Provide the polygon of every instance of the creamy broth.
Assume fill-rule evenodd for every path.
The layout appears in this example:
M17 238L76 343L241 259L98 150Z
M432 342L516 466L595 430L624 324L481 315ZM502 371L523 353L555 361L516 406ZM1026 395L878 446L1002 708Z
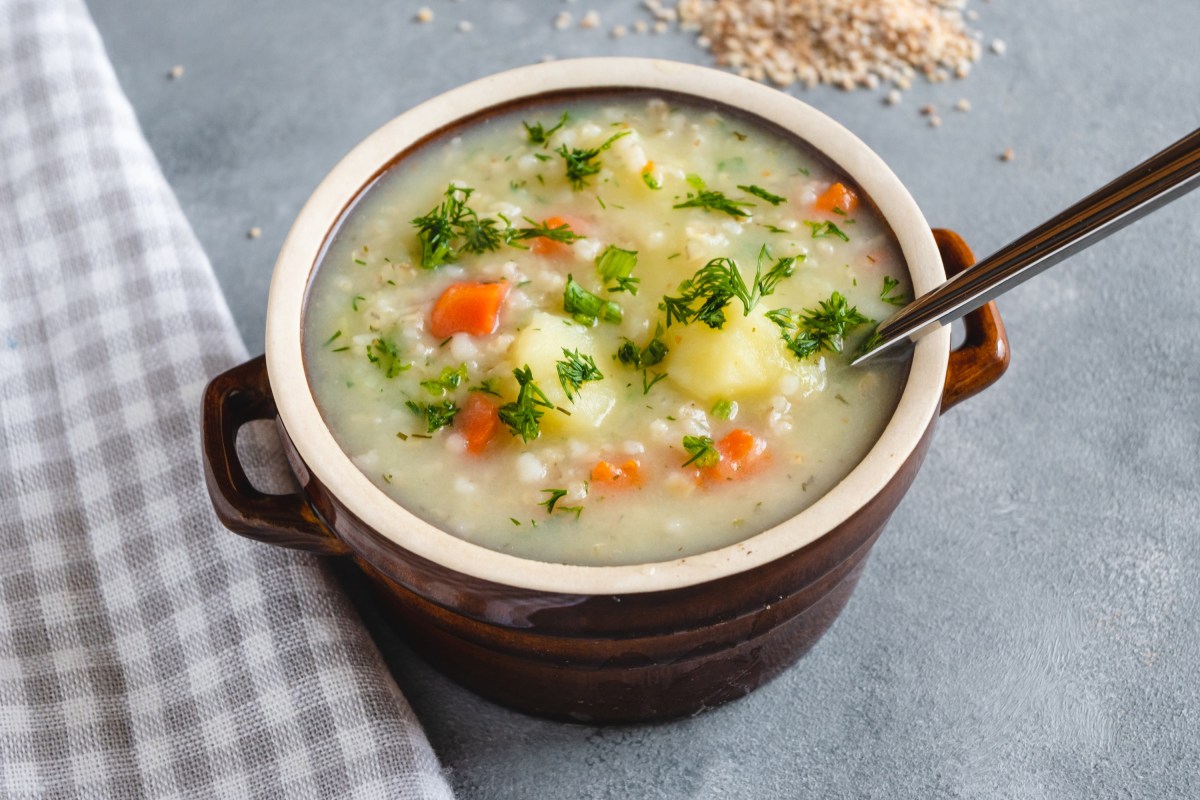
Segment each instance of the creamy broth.
M592 565L661 562L729 545L775 525L813 503L860 463L895 409L909 365L895 361L855 369L847 363L880 321L912 294L895 238L854 185L805 145L745 118L664 98L633 95L535 106L500 114L425 144L384 173L345 216L313 277L305 307L304 354L309 380L323 416L341 447L371 481L411 512L472 543L535 560Z

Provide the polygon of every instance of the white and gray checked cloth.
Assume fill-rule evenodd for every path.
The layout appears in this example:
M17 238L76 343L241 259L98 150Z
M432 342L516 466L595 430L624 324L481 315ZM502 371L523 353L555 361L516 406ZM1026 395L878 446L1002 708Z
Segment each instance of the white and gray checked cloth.
M0 797L339 797L450 798L450 790L419 724L349 603L319 559L240 539L217 524L205 488L199 453L199 398L208 378L247 358L214 276L141 133L81 0L0 0Z

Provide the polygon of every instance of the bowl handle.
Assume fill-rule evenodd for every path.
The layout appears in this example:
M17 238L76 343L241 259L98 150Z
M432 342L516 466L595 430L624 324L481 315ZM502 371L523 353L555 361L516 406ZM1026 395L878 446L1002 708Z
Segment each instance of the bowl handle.
M238 458L236 444L237 430L250 421L275 418L277 412L267 374L264 356L259 356L229 370L213 379L206 388L202 402L202 447L207 485L217 516L226 527L243 536L276 545L328 555L344 554L349 550L319 518L301 492L279 495L265 494L254 488Z
M994 300L962 317L966 333L965 341L950 353L948 366L941 404L941 414L962 401L979 393L997 381L1007 369L1010 359L1009 346L1004 326ZM944 264L948 278L975 264L975 258L969 247L959 235L947 229L933 229L933 234Z

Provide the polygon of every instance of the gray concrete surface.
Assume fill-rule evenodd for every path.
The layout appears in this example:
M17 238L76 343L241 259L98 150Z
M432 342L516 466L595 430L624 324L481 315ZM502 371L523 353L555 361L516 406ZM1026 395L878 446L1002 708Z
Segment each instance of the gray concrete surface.
M1200 197L1197 192L1002 298L1014 358L1009 374L991 390L947 414L922 473L879 543L848 610L807 659L747 699L690 720L652 727L588 728L530 719L483 702L431 670L365 611L462 798L1060 798L1200 796L1200 350ZM706 63L707 56L684 33L609 38L607 28L645 16L636 0L599 0L589 3L426 0L437 16L428 27L411 22L417 4L391 1L95 0L90 4L123 84L167 175L213 262L250 349L260 349L267 287L275 253L297 209L328 168L372 129L417 102L469 79L551 55L638 54ZM957 229L980 253L989 251L1200 124L1200 5L1193 0L972 2L985 40L1004 39L1006 55L986 54L966 81L916 86L896 109L882 106L879 94L821 89L797 93L864 137L905 180L932 223ZM602 29L555 32L549 23L558 10L601 12ZM917 111L925 102L937 105L945 124L932 130ZM961 96L973 103L969 114L949 110ZM996 156L1011 145L1017 159L1004 164ZM470 34L454 31L460 18L475 23ZM175 63L187 70L178 81L166 78Z

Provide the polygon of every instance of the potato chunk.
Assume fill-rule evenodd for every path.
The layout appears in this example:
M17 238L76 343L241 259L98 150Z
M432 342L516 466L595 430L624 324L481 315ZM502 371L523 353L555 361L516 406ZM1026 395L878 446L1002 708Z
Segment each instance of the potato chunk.
M725 309L726 321L722 329L713 329L698 321L685 326L672 326L667 333L667 342L670 349L667 365L669 379L697 398L706 401L721 398L741 398L772 392L788 372L793 371L794 358L787 350L776 325L765 317L762 309L754 309L749 316L744 316L742 306L735 300Z
M564 360L563 349L591 356L600 364L601 360L596 357L596 343L587 329L568 319L543 312L537 312L529 325L519 332L510 349L511 361L515 367L529 366L536 382L552 403L571 412L569 416L555 410L546 410L541 425L548 431L570 433L577 433L600 428L616 403L616 396L605 380L583 383L573 403L566 395L557 376L556 362Z

